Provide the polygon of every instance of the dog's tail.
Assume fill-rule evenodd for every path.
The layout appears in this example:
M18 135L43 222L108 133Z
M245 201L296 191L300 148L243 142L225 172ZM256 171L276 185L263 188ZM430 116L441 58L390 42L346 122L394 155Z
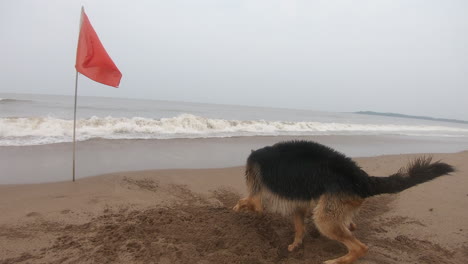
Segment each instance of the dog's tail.
M368 177L368 192L367 197L386 193L397 193L416 185L432 180L440 176L448 174L455 171L454 167L448 164L439 161L431 163L432 159L431 157L420 157L409 164L406 168L402 168L399 172L388 177L374 177L372 176Z

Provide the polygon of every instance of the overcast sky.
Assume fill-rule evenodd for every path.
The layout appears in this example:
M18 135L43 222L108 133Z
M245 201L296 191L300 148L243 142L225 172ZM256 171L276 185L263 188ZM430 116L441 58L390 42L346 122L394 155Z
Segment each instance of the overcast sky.
M75 76L74 66L81 4L85 10L106 49L123 74L122 81L118 89L94 83L83 76L79 78L79 95L142 98L196 102L296 108L331 111L351 111L368 110L464 119L468 120L468 1L442 0L352 0L344 1L322 0L160 0L137 1L101 0L97 1L51 0L0 0L0 92L8 92L73 95Z

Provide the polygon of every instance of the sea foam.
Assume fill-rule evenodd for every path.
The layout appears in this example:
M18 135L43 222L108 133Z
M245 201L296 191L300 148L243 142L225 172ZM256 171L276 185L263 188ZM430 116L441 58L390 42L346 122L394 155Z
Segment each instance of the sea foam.
M379 124L364 124L350 123L300 122L253 120L231 120L207 118L190 114L182 114L176 117L156 119L137 117L130 118L112 117L98 117L94 116L90 118L77 120L77 140L81 141L95 138L118 139L153 139L188 138L230 137L238 136L295 135L399 135L422 136L457 137L468 137L468 129L446 126ZM49 117L10 118L0 118L0 145L6 146L11 145L29 145L46 144L72 141L73 125L73 120L68 120Z

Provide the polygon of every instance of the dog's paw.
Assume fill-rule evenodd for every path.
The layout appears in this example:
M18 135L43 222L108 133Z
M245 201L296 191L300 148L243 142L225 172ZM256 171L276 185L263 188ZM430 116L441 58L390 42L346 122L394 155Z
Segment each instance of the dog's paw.
M302 244L300 243L293 243L288 246L288 251L291 252L292 252Z
M334 259L332 260L328 260L323 262L323 264L341 264L344 262L340 262L338 259Z
M350 259L345 257L340 257L340 258L324 261L323 264L350 264L354 262Z

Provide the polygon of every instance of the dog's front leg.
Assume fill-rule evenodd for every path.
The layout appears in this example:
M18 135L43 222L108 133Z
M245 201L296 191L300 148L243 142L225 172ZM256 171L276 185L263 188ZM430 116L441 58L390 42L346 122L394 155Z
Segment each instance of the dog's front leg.
M262 204L260 195L256 195L254 196L250 196L239 200L237 204L233 207L233 210L237 212L243 209L245 209L256 212L262 214L263 210L263 206Z
M237 203L233 208L233 210L237 212L247 207L248 201L248 197L246 198L240 199Z
M305 227L304 223L306 212L306 210L302 209L297 209L294 214L295 235L295 237L293 243L288 246L288 251L292 252L294 250L299 246L302 244L303 239L305 231Z

